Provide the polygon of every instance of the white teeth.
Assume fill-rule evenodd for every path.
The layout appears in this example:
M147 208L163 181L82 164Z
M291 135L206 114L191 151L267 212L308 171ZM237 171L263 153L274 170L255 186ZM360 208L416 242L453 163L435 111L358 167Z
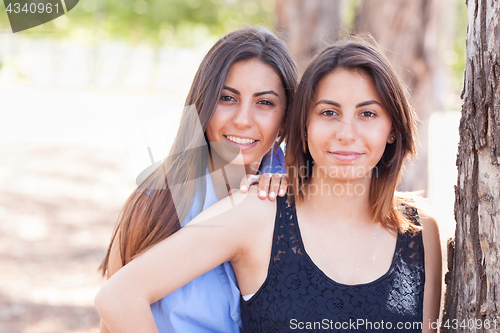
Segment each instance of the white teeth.
M227 136L227 137L229 140L238 144L250 144L256 141L256 140L246 138L242 138L231 136Z

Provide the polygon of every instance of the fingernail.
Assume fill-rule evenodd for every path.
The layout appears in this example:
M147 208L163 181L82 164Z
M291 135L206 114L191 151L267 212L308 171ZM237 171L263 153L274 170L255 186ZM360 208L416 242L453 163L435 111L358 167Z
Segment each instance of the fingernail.
M260 190L259 196L262 197L266 197L266 191L262 190L261 192Z
M273 192L272 191L269 195L270 198L275 198L276 196L277 195Z
M282 189L279 191L279 195L282 196L285 194L285 190Z
M240 189L242 190L240 191L246 191L247 190L247 186L243 185L242 185Z

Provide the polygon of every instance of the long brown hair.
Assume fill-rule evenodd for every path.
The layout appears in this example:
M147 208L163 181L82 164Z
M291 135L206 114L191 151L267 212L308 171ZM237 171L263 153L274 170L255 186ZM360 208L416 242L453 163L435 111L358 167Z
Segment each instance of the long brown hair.
M205 183L199 177L206 172L209 149L199 148L208 144L205 133L219 100L228 73L233 63L254 59L258 60L272 67L281 79L286 95L286 111L290 108L297 82L295 64L285 44L265 28L245 28L230 33L219 39L206 55L198 69L187 97L179 129L170 152L175 152L148 176L128 198L120 214L106 255L100 267L103 275L107 273L112 246L118 241L121 264L125 265L136 256L179 230L180 224L186 218L199 188L203 194ZM174 198L183 198L175 203Z
M391 118L395 139L394 143L387 144L383 156L375 168L376 173L371 178L369 200L372 216L376 220L380 221L387 227L400 232L411 231L416 231L420 228L398 211L398 204L409 204L408 200L395 192L400 179L404 160L408 156L415 155L416 147L416 115L409 103L406 92L390 63L371 36L358 36L336 44L327 48L317 55L306 70L299 84L287 124L287 152L285 158L291 185L289 199L300 201L304 199L302 189L309 181L312 174L313 160L308 148L305 138L308 115L311 109L315 95L315 91L320 80L333 71L340 68L365 73L372 79L383 106Z

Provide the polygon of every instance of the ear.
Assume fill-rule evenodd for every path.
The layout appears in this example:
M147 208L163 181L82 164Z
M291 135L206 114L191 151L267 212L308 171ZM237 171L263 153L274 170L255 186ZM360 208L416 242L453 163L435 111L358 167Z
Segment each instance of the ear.
M394 130L389 134L389 137L387 141L388 144L393 144L395 142L396 138L396 134Z
M285 121L283 121L280 127L279 131L279 135L282 136L283 136L284 132L285 134L286 124L286 118Z

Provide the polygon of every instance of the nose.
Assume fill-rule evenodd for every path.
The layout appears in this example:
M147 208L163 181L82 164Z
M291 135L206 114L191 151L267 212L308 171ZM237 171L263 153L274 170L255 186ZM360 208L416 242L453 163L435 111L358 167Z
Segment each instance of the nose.
M242 103L235 109L235 113L233 117L233 123L237 128L241 129L245 129L253 126L254 121L253 116L253 104L249 102L247 103Z
M352 120L349 122L343 120L339 120L337 125L338 125L336 134L336 138L337 140L346 144L356 141L358 137L358 134L355 121Z

